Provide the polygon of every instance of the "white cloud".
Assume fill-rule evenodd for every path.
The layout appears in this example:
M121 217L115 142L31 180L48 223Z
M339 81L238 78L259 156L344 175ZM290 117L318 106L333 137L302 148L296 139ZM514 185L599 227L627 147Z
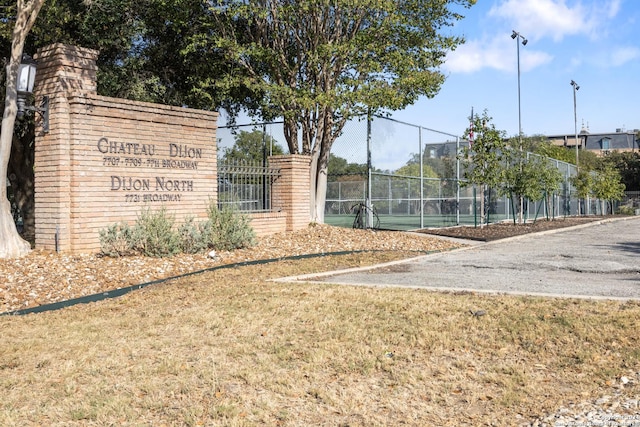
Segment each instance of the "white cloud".
M607 17L611 19L618 15L619 10L620 12L621 4L621 0L613 0L604 4L604 6L607 11Z
M582 34L595 38L606 32L606 24L619 13L621 6L621 0L607 0L576 1L568 5L566 0L505 0L491 8L489 12L490 17L502 18L510 23L517 31L534 40L549 38L555 41L560 41L566 36Z
M616 66L620 66L625 64L636 59L640 58L640 49L636 47L624 47L622 48L618 48L612 51L611 57L612 61L612 65Z
M479 41L475 40L473 41L468 41L464 44L460 46L454 51L449 53L443 68L444 68L452 72L471 73L482 69L488 66L490 61L488 59L492 52L484 45Z
M554 60L554 55L546 52L552 49L559 58L565 58L562 63L574 69L585 63L593 64L597 63L599 67L617 67L635 60L640 60L640 47L623 47L603 49L602 43L607 43L613 33L612 28L621 13L623 0L495 0L493 6L488 5L483 19L482 30L484 34L478 35L448 54L443 70L453 73L472 73L485 69L513 73L517 68L515 41L509 37L512 30L517 31L530 42L525 47L520 44L520 61L521 71L526 72L550 63ZM591 53L585 57L572 55L575 51L570 46L583 45L584 36L592 40L587 42ZM562 41L569 36L573 36L568 40Z
M553 56L545 52L531 50L527 50L523 55L521 51L521 70L525 71L529 71L538 67L549 63L553 60Z
M517 70L517 51L512 40L507 33L490 40L489 39L469 41L449 54L443 68L453 73L472 73L485 68L489 68L505 72L511 72ZM554 57L544 52L533 50L529 47L520 50L520 61L521 71L525 72L550 62Z

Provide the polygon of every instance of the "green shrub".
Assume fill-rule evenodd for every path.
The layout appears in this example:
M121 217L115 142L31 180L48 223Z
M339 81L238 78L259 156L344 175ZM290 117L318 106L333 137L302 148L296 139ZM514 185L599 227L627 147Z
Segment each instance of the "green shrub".
M623 205L618 207L618 214L625 215L633 215L635 214L635 210L633 206L631 205Z
M134 232L127 223L112 224L105 230L100 230L99 233L101 252L105 255L112 257L128 256L132 255L136 252L135 243Z
M181 252L193 254L201 252L207 249L207 243L205 237L205 226L201 223L196 223L194 217L187 217L185 221L178 229L178 233L180 241Z
M161 257L174 255L180 252L187 253L195 253L202 252L210 248L218 250L233 250L253 246L255 242L255 233L249 224L250 218L231 208L218 209L216 203L210 203L207 209L208 220L197 223L193 217L189 217L176 229L174 216L168 213L165 207L155 212L147 208L142 210L132 228L125 223L115 224L99 232L102 254L113 257L132 255L138 253L148 256Z
M144 209L138 217L135 224L134 238L139 249L145 256L161 257L174 255L180 252L180 238L178 234L174 229L175 217L167 212L166 208L162 207L160 210L153 212L148 208Z
M204 225L204 230L203 235L207 243L208 247L218 250L230 250L250 247L254 245L256 236L254 230L249 226L250 218L246 215L240 213L235 209L226 207L220 210L215 203L211 202L207 210L208 220Z

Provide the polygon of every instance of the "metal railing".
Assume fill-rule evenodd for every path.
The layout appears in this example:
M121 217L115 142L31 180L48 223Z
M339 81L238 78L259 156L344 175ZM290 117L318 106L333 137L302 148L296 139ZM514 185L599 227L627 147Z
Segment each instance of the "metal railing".
M218 209L229 207L246 212L266 212L271 211L272 184L280 175L280 170L258 164L218 161Z

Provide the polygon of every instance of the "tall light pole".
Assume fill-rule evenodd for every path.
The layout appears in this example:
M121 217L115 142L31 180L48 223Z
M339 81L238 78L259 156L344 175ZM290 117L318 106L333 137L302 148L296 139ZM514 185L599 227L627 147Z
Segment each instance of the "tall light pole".
M524 47L528 42L526 38L519 33L514 30L513 29L511 37L512 39L516 40L517 50L517 61L518 83L518 107L519 129L519 137L520 147L522 151L522 136L521 113L521 105L520 82L520 39Z
M570 83L573 88L573 96L574 118L574 126L575 136L576 158L576 170L578 167L578 159L579 161L578 152L578 141L577 118L577 110L576 97L576 93L580 88L580 86L573 80L572 79Z
M523 169L522 161L523 155L522 131L521 116L521 105L520 82L520 39L524 47L527 43L527 39L518 32L513 29L511 37L512 39L516 40L517 52L517 61L518 83L518 110L519 130L518 139L520 147L520 173ZM519 197L519 203L520 207L519 212L519 218L520 224L524 222L523 214L524 208L524 201L523 197Z

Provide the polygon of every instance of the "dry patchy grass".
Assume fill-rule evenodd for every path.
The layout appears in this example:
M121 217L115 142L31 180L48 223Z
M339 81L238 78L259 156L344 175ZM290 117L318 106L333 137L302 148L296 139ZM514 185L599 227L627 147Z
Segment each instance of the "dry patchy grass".
M37 315L0 318L2 341L0 355L0 424L6 426L45 425L213 425L236 426L267 425L300 426L313 425L374 426L403 425L437 426L518 425L568 403L612 393L618 377L639 372L639 303L474 295L469 293L447 294L416 290L273 283L265 279L385 260L381 253L331 257L217 271L170 282L113 300ZM475 318L468 311L486 309L487 315ZM632 382L621 392L634 394L637 386Z

